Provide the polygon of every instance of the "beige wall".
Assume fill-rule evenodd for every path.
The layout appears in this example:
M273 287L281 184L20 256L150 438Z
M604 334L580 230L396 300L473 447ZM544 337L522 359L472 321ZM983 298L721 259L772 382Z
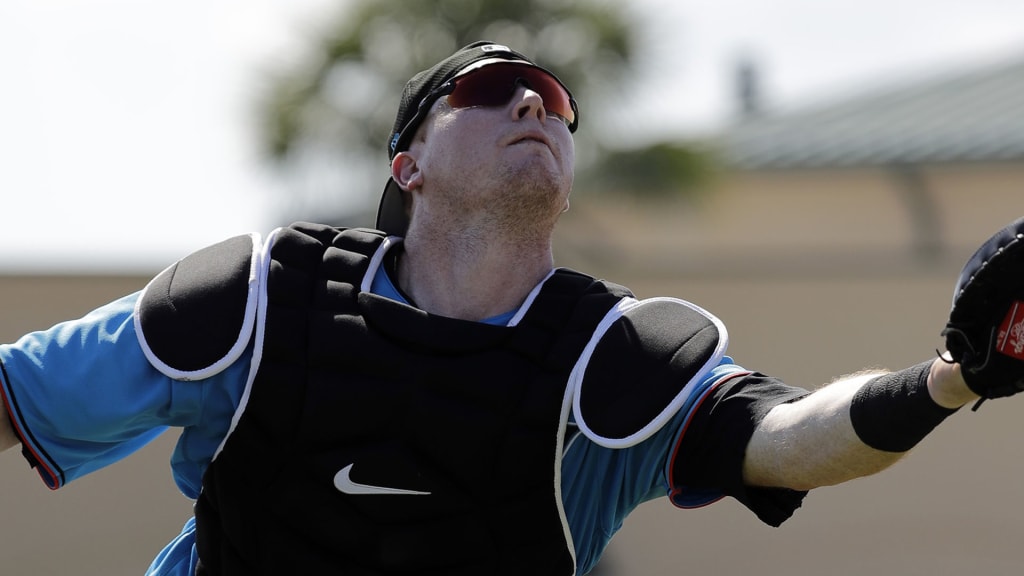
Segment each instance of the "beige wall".
M641 296L668 295L692 300L722 317L732 333L731 353L743 364L807 387L867 366L901 367L933 356L953 285L964 255L996 228L1024 212L1024 173L1019 166L930 172L950 247L949 254L925 264L915 261L900 202L893 199L890 178L877 173L761 174L728 180L714 200L699 206L647 207L578 197L559 237L559 262L630 285ZM1024 443L1015 440L1024 433L1024 398L987 403L977 414L964 410L948 421L907 460L879 476L813 492L795 518L778 530L765 527L731 500L697 511L678 511L662 500L638 509L611 546L604 574L666 576L672 574L850 575L1019 574L1024 564L1016 548L1024 503L1019 484L1024 475ZM190 514L190 505L171 484L168 463L174 436L169 434L120 464L51 494L13 450L0 456L2 526L0 530L0 572L19 576L140 574ZM144 278L39 277L0 277L0 341L8 341L29 330L84 313L97 304L143 286Z

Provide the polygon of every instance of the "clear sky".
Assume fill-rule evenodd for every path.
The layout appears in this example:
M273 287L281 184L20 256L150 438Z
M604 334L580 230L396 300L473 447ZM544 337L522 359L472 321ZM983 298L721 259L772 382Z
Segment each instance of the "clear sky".
M268 230L267 199L285 190L260 164L252 121L252 100L264 71L287 63L335 2L327 0L1 0L0 11L0 270L157 270L194 249L237 233ZM740 54L751 53L763 68L766 101L775 107L790 107L836 97L844 93L972 65L1024 57L1024 2L1017 0L642 0L629 4L645 24L644 45L648 66L659 78L639 87L623 107L637 133L672 132L685 137L721 128L731 110L730 68Z

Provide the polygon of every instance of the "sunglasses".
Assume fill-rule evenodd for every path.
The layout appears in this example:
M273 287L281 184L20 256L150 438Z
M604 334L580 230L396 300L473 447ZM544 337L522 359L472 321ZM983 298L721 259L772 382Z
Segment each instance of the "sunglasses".
M521 86L536 92L541 97L546 112L555 116L562 120L572 132L577 128L577 103L562 83L551 74L539 68L529 65L513 63L496 63L481 67L454 78L438 88L435 97L447 95L448 104L455 108L465 108L479 106L492 107L506 105Z
M419 103L415 114L406 123L401 131L393 134L389 146L391 157L407 146L409 140L436 101L443 96L448 96L448 104L454 108L465 108L477 106L502 106L508 103L520 87L524 86L535 92L542 98L545 111L563 121L571 133L576 131L578 124L578 108L575 100L564 85L550 73L538 67L519 63L494 63L471 70L444 83L427 94Z

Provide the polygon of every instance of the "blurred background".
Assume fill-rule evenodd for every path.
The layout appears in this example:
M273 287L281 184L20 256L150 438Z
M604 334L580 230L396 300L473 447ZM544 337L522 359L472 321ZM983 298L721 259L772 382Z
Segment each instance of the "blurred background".
M693 301L722 317L732 333L731 353L741 364L810 388L867 366L899 368L933 356L958 270L977 244L1024 211L1024 4L1007 0L860 2L644 0L628 3L563 0L249 0L150 0L7 0L0 5L0 211L0 342L78 315L144 284L154 273L193 250L232 235L308 219L343 225L369 225L387 170L385 147L403 81L465 43L482 37L514 46L557 72L573 88L581 107L577 188L556 240L558 262L629 286L641 297L668 295ZM662 499L640 507L611 545L599 574L657 576L705 570L723 574L1019 574L1023 565L1014 548L1024 502L1014 482L1024 474L1020 399L1013 398L955 415L903 463L879 476L813 492L797 515L780 529L767 528L731 500L696 511L678 511ZM1 455L0 554L4 574L139 574L192 513L169 476L173 431L123 462L51 494L14 450Z

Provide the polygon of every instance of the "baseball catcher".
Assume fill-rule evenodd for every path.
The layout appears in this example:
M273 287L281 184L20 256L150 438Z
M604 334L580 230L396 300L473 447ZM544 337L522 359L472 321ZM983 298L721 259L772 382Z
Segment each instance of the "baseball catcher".
M276 576L299 573L350 576L572 576L590 573L627 516L641 504L656 499L687 509L733 497L766 524L778 526L798 510L808 490L879 472L898 460L948 416L974 400L1012 395L1024 389L1024 220L1018 220L987 241L963 269L944 332L949 353L901 370L856 373L822 385L795 386L743 366L729 354L726 325L709 310L675 297L638 298L624 286L554 265L553 230L568 206L575 166L574 132L581 127L577 99L553 73L505 45L477 41L410 79L402 93L393 130L384 138L390 169L374 229L303 223L227 239L175 261L139 291L107 303L85 316L0 346L0 450L16 446L53 490L127 456L171 426L181 430L170 464L176 485L194 502L194 515L149 566L149 576Z

